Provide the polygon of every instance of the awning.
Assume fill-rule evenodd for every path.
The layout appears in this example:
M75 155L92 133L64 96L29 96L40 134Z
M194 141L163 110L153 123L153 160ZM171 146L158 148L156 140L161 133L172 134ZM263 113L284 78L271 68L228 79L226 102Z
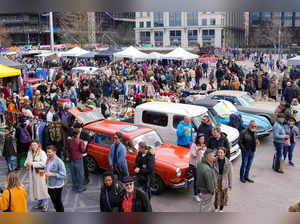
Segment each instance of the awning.
M21 70L8 67L0 64L0 78L3 78L16 76L21 75Z

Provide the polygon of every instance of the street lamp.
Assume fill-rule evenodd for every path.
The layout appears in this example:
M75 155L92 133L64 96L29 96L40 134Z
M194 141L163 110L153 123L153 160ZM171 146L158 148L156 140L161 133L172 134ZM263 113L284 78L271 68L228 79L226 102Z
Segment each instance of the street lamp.
M49 16L49 20L50 32L50 40L51 52L54 52L54 38L53 23L53 12L48 12L50 13L42 14L42 16Z

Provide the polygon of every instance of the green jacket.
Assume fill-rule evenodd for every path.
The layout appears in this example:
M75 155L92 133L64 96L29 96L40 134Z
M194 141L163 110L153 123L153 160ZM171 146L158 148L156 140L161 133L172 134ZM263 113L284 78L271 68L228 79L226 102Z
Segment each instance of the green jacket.
M214 194L217 190L217 180L214 169L213 169L212 165L211 165L203 158L197 165L197 186L200 192L201 193L206 194L211 193L209 194Z

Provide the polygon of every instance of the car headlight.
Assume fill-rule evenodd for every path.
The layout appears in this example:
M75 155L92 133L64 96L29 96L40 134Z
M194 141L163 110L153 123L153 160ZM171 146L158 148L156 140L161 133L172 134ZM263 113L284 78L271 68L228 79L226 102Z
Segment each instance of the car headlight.
M176 176L179 177L182 175L182 171L181 168L177 168L176 171Z

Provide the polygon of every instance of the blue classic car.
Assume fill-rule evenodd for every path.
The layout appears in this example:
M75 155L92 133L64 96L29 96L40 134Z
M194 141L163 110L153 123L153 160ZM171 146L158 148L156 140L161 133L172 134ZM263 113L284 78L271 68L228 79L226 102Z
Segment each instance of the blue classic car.
M221 101L211 100L206 100L208 99L200 100L202 99L191 102L191 104L193 104L207 107L208 109L212 114L217 122L223 124L228 125L230 119L230 115L233 114L240 115L242 118L243 123L242 126L243 128L247 128L250 121L253 120L256 122L257 130L257 134L259 138L264 137L269 135L272 131L272 126L268 119L262 116L246 113L238 111L234 105L231 102L222 100Z

